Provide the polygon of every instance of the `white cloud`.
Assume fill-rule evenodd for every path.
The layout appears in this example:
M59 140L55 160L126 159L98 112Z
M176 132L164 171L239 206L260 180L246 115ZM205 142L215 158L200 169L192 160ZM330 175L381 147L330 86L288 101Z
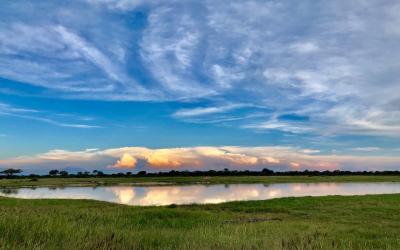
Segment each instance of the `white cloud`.
M296 52L301 53L310 53L318 51L320 48L315 44L311 42L307 41L305 42L301 42L295 43L291 45L290 46L291 49Z
M354 151L370 152L377 151L381 150L381 148L377 147L357 147L350 149Z
M0 16L0 76L52 90L58 97L109 100L174 101L190 101L201 97L212 103L250 103L278 113L292 112L309 116L309 122L285 121L269 118L243 121L239 126L252 129L270 129L299 133L312 132L320 134L350 134L398 136L400 131L399 68L400 50L398 46L400 39L398 28L399 18L396 11L400 7L396 1L389 1L383 6L380 1L344 0L319 2L313 1L184 1L89 0L73 2L61 7L50 3L43 3L40 8L24 8L25 4L19 2L18 9L11 3L3 5L13 11L11 16L4 15ZM236 117L224 117L220 109L200 104L191 111L222 116L212 117L214 121L226 122L230 119L237 121ZM130 12L140 9L146 20L140 28L130 24L134 15ZM175 114L176 119L181 114L190 114L189 110L178 110ZM241 117L250 116L255 112L250 110Z
M148 21L149 23L143 34L140 44L141 48L140 54L147 68L161 85L164 91L170 96L174 98L192 98L212 95L215 91L211 88L202 85L197 80L192 77L193 64L193 60L196 55L202 52L198 50L201 31L197 22L190 13L182 12L182 15L175 15L177 9L170 7L160 7L154 9L150 14Z
M266 122L257 123L253 124L243 125L243 128L261 130L278 130L286 132L294 133L295 134L302 133L313 132L313 129L306 125L298 123L293 123L277 121L276 119L273 119Z
M119 10L124 11L129 11L134 9L142 5L147 5L158 2L159 1L153 0L85 0L88 2L95 5L103 5L111 9Z
M241 108L248 106L249 105L239 104L227 104L229 105L224 105L212 107L201 107L189 109L181 109L177 111L173 114L174 117L181 118L197 116L200 116L213 114L222 113L236 109Z
M313 154L321 152L319 151L321 150L309 149L304 149L300 151L306 154Z
M70 47L72 51L70 52L78 56L81 56L96 65L104 71L110 78L119 82L122 82L123 80L118 71L105 55L104 55L97 49L91 46L80 37L77 35L69 31L63 26L57 26L53 28L60 36L64 43Z
M101 126L80 123L67 121L60 121L53 118L50 118L51 114L46 114L46 112L38 110L15 107L11 105L3 103L0 103L0 116L7 116L22 119L32 120L46 123L62 127L78 128L87 129L97 128L101 128ZM82 120L82 117L76 117L72 115L68 115L67 117L71 118L71 116L73 120Z

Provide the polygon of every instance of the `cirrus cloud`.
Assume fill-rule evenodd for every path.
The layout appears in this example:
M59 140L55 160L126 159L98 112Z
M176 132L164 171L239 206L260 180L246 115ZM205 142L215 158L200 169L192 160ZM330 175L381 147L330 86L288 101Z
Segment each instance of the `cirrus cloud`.
M197 105L190 110L180 109L171 112L174 118L190 122L199 122L192 116L203 116L202 123L211 115L215 123L236 123L242 118L239 127L259 131L277 131L301 134L349 134L383 136L397 136L400 130L399 109L399 60L400 56L398 24L400 19L396 12L400 7L396 0L386 1L383 6L379 0L331 1L327 2L305 1L200 1L76 0L61 5L43 1L37 7L23 1L11 1L4 3L0 17L0 76L29 85L39 86L60 98L93 99L112 101L130 100L141 101L193 101L204 99L224 107ZM256 111L250 109L239 115L226 117L225 113L233 111L235 103L247 103L270 110L274 115L261 118L255 115ZM289 112L309 117L308 122L281 121L275 117Z

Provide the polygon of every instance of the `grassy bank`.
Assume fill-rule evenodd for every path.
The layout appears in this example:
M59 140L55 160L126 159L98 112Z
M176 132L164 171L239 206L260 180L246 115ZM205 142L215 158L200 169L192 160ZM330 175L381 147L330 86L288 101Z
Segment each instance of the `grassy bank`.
M353 176L223 176L203 177L199 176L193 177L102 177L80 178L63 178L59 177L55 178L45 178L31 179L27 178L21 179L0 179L0 187L20 187L43 186L64 186L73 185L84 186L107 185L130 184L196 184L200 183L205 184L224 184L247 183L292 183L299 182L303 183L322 182L400 182L400 176L359 176L355 175Z
M23 200L7 198L0 198L0 249L7 249L400 249L400 195L378 195L376 196L364 196L342 197L338 196L322 197L287 198L265 201L237 202L214 205L202 205L155 207L132 207L95 201L79 200Z

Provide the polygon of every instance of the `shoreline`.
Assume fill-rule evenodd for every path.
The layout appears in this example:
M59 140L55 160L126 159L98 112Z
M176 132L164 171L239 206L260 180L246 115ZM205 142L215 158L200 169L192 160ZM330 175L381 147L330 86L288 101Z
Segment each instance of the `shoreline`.
M74 178L65 178L61 177L32 179L28 178L0 179L0 188L16 188L51 187L88 187L103 186L118 185L141 186L158 186L181 185L202 185L225 184L262 184L285 183L318 183L337 182L341 183L346 182L400 182L400 176L389 175L371 176L350 175L348 176L223 176L179 177L96 177Z

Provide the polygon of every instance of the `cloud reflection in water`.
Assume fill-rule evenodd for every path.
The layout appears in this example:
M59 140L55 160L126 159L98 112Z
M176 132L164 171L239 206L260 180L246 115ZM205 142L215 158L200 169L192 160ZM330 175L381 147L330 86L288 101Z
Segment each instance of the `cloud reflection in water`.
M312 184L300 183L284 184L243 184L221 185L197 185L175 186L124 186L102 187L80 187L48 188L22 188L15 191L17 192L2 192L1 195L11 197L38 199L43 198L86 199L100 200L105 201L130 205L146 206L153 205L188 204L220 203L231 201L256 200L261 200L284 197L314 196L337 195L358 195L369 194L400 193L400 183L316 183Z

